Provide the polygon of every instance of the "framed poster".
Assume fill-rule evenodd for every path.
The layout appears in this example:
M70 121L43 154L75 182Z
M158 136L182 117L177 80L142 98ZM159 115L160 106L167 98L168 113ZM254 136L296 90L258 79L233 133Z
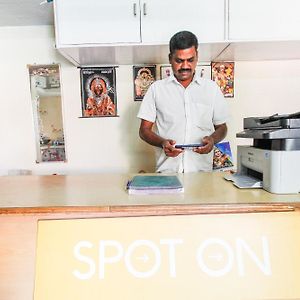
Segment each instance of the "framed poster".
M173 74L172 68L171 65L163 65L161 66L160 67L160 79L163 79L168 77L172 74Z
M94 67L92 68L81 68L80 72L81 78L82 109L82 117L98 117L113 116L117 116L117 101L116 88L115 67Z
M150 66L133 66L134 89L134 101L142 101L145 94L150 86L156 79L156 68L155 64Z
M230 98L234 97L234 62L215 62L213 63L212 64L212 80L214 80L219 86L224 96Z
M198 64L196 68L196 72L201 75L199 76L203 78L211 79L211 67L210 65L202 64ZM160 78L163 79L169 76L173 73L171 65L162 65L160 68Z

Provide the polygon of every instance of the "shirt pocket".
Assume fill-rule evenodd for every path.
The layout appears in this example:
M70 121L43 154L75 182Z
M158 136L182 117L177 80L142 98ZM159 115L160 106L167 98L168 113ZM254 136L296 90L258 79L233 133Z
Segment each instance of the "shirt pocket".
M205 131L210 131L214 128L213 125L213 112L212 107L199 103L195 102L191 102L191 117L193 125Z

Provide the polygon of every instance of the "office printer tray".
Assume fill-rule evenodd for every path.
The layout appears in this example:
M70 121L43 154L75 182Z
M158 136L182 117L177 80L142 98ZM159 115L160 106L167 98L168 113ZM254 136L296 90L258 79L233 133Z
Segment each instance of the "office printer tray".
M285 128L272 128L268 129L245 129L245 130L241 132L236 134L237 137L245 138L262 139L300 139L300 128L291 129Z
M300 130L300 118L294 118L279 119L267 122L262 121L267 119L266 118L252 117L247 117L249 118L244 118L244 129L262 129L260 130L267 129L272 129L270 128L277 129L282 128L290 129L294 129L299 128Z

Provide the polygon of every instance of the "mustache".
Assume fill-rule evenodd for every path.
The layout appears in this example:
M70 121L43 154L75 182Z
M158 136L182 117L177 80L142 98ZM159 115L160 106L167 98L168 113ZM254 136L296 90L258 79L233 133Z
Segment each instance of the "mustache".
M185 69L183 68L178 70L179 73L186 72L192 72L192 70L190 69Z

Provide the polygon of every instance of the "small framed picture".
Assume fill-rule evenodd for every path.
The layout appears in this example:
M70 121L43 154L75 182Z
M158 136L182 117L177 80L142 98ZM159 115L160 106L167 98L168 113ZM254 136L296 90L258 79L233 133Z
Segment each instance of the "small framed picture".
M198 64L196 68L196 72L201 75L199 76L203 78L211 79L211 67L210 65L202 64ZM171 65L162 65L160 68L160 78L163 79L169 76L173 73Z
M214 80L219 86L224 96L224 97L233 98L234 96L234 62L213 62L212 65L212 80Z
M117 99L115 81L116 83L115 72L115 67L95 67L91 68L81 68L80 72L81 78L82 109L82 117L96 117L117 116Z
M160 78L163 79L168 77L172 74L173 74L171 65L164 65L160 66Z
M156 80L156 65L153 65L149 66L133 66L133 70L134 90L134 101L139 101L143 100L144 96L146 93L151 84Z

